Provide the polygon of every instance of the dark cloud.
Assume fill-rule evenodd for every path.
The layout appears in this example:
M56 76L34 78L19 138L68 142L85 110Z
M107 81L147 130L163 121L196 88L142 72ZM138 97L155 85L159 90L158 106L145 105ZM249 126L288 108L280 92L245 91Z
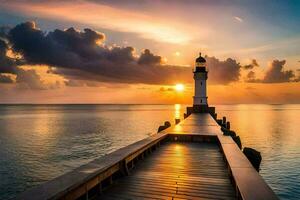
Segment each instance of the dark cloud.
M13 75L16 71L16 64L14 60L8 57L7 56L8 45L4 40L0 39L0 73L13 73Z
M216 84L227 84L231 82L238 81L240 76L240 72L241 66L237 61L231 58L227 58L226 60L222 61L214 57L210 57L206 56L207 65L209 70L209 81Z
M243 66L243 67L245 70L252 69L255 67L259 67L259 65L256 60L257 59L252 59L250 64Z
M75 30L74 28L70 28L64 31L58 29L54 31L47 34L36 28L34 22L27 22L18 25L10 30L8 38L12 45L13 50L17 52L22 54L28 63L35 64L47 64L55 66L59 66L72 67L74 63L78 62L77 65L78 65L83 61L98 56L95 50L96 46L96 42L104 38L104 36L93 31L89 29L85 29L83 33Z
M285 70L283 69L286 62L285 60L280 61L278 60L273 60L270 67L262 80L262 82L267 83L275 83L290 82L294 80L292 79L296 76L295 75L294 71L290 70Z
M12 74L16 75L16 82L19 86L28 88L33 89L43 89L44 85L39 75L36 74L35 70L24 70L18 67L17 66L17 61L7 56L7 52L9 49L9 47L6 41L8 36L8 28L1 28L0 31L0 37L4 39L0 39L0 83L14 83L14 81L11 77L5 74Z
M286 62L285 60L280 60L282 61L277 60L273 60L269 68L264 75L265 76L261 79L257 79L256 76L255 72L253 71L248 72L247 76L246 77L246 82L259 83L276 83L293 82L297 81L298 77L295 76L295 72L292 70L284 70L284 66Z
M7 38L8 32L10 31L11 27L7 26L1 26L0 29L0 39L4 39Z
M157 56L151 53L149 49L145 49L144 51L139 58L138 61L139 64L148 65L157 65L161 63L161 58L162 60L161 56Z
M7 53L8 48L9 48L7 43L4 39L7 33L5 33L3 27L0 31L0 83L14 83L13 79L10 76L2 74L4 73L11 74L15 74L17 69L16 65L14 60L10 58L6 55ZM1 38L3 38L2 40Z
M134 83L161 84L169 84L178 81L186 80L191 78L191 72L189 68L183 67L162 65L160 56L156 56L148 50L144 50L138 59L134 54L134 47L116 47L110 48L98 43L104 39L104 35L90 29L86 29L82 32L71 28L63 31L58 29L47 34L36 28L34 22L27 22L18 25L9 31L9 39L12 44L13 50L23 55L25 60L31 64L44 64L56 67L56 72L74 79L90 79L107 82Z
M249 71L246 77L248 82L253 82L255 80L256 76L255 72L254 71L250 71L250 73Z
M257 83L262 82L260 79L256 78L256 73L253 71L249 71L246 76L245 82L253 83Z

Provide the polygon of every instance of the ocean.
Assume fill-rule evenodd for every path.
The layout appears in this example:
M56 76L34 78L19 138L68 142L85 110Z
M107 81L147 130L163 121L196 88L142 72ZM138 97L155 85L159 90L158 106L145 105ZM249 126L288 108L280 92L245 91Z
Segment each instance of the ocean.
M34 186L43 183L92 160L102 156L127 145L156 133L158 126L167 121L174 123L175 118L182 118L185 111L186 105L175 104L177 105L0 105L0 199L7 199L12 198L17 194ZM251 147L261 152L263 158L260 173L267 182L281 199L300 199L300 126L299 122L300 110L300 104L278 105L248 104L246 105L215 105L219 117L226 116L231 123L231 127L240 137L244 147Z

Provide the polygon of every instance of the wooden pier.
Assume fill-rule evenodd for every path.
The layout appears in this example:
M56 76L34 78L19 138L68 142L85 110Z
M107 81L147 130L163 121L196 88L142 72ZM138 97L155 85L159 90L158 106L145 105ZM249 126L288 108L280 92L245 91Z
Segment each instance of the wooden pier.
M203 143L176 143L168 142L157 150L148 158L143 162L139 163L130 175L122 178L100 196L100 199L201 199L235 199L235 193L228 176L228 171L218 147L217 144Z
M123 148L80 167L57 178L21 194L16 199L130 199L240 199L247 200L278 199L272 190L253 167L230 136L224 136L219 126L209 113L193 113L182 122L150 137Z

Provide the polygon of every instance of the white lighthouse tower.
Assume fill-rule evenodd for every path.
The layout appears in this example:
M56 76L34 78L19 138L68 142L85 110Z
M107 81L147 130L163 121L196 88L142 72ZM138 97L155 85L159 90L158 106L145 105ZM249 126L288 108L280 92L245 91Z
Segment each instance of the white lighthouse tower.
M194 110L200 112L204 112L206 111L208 107L207 98L207 87L206 81L208 77L208 72L206 69L206 62L205 58L201 57L201 52L199 56L196 60L195 68L193 74L194 72L195 87L195 91L193 99L193 104Z

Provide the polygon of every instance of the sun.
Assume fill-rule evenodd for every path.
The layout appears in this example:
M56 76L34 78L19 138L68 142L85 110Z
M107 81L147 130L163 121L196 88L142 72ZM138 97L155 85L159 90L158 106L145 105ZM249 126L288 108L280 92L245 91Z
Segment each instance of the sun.
M175 86L175 90L180 92L184 91L184 85L182 84L176 84Z

